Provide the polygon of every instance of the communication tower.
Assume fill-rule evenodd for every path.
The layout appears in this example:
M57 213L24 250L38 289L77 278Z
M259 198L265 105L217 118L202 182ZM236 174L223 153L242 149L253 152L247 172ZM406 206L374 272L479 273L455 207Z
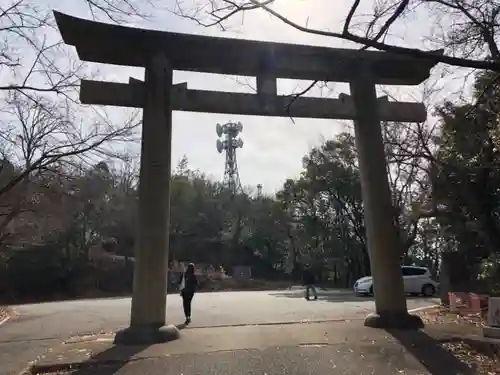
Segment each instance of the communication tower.
M225 152L226 156L225 161L225 169L224 173L223 184L234 194L241 190L241 184L239 176L236 153L236 150L243 147L243 143L242 139L237 137L240 132L242 132L243 127L241 123L229 122L223 125L218 123L216 126L216 131L219 138L216 143L216 148L219 153Z

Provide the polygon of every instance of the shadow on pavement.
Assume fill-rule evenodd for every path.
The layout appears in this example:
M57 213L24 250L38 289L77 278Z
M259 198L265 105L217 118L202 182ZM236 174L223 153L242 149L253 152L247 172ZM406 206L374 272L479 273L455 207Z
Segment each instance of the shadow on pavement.
M470 367L461 361L445 349L439 345L439 341L433 338L421 331L413 331L385 330L391 335L413 356L425 367L430 374L435 375L451 374L464 375L471 375L476 374L476 369Z
M128 363L133 356L148 348L148 346L120 346L112 346L111 348L90 357L88 361L80 364L77 369L71 371L71 375L111 375L116 373ZM120 360L116 360L116 358L120 358Z
M146 345L129 346L127 345L116 345L104 351L91 356L86 362L80 364L76 370L71 370L71 375L113 375L130 362L135 355L147 349L150 346ZM186 324L182 323L175 326L180 330L187 328Z
M373 296L358 296L354 294L351 290L329 290L325 291L320 289L318 291L318 301L339 302L355 302L372 301L374 300ZM281 298L285 297L288 298L292 298L305 299L305 288L300 290L290 291L286 291L270 293L270 295L276 297ZM423 297L408 295L406 299L422 299ZM311 296L311 303L315 302L314 301Z

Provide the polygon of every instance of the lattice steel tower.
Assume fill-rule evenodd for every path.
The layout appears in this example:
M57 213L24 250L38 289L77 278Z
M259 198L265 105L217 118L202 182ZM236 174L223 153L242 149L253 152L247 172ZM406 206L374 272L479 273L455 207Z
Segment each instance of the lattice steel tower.
M257 184L257 197L258 199L262 198L262 184Z
M242 131L243 127L240 121L237 123L229 122L223 125L219 124L216 125L216 131L219 138L223 138L217 140L216 147L219 153L225 152L226 156L225 161L225 167L223 183L233 194L235 194L242 189L239 176L236 152L237 148L243 148L243 142L241 138L237 138L238 134Z

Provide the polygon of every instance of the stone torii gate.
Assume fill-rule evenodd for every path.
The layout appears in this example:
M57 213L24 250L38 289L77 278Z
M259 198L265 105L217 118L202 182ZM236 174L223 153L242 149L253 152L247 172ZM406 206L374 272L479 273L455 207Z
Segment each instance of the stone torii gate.
M377 99L375 85L418 85L428 77L434 62L381 52L352 50L190 35L125 27L90 21L54 12L59 30L65 43L74 46L81 60L85 61L146 68L144 82L130 78L129 84L82 80L80 96L81 103L143 108L143 119L139 193L138 226L130 327L117 333L115 343L149 343L166 341L180 337L174 325L166 326L166 285L169 242L172 110L250 115L300 117L354 120L356 145L358 152L371 269L374 280L376 312L365 319L365 325L373 327L417 328L423 325L418 317L408 314L400 266L401 248L393 221L391 197L388 181L380 121L420 122L426 119L426 108L420 103L389 102L386 98ZM201 72L257 77L257 94L248 94L187 89L187 83L173 85L173 70ZM277 96L277 78L346 82L350 83L351 95L337 99Z

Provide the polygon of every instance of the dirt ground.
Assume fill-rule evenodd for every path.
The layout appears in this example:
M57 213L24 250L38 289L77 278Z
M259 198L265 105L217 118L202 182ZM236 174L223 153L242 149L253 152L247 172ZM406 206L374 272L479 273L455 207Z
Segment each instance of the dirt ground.
M439 343L440 346L452 354L458 359L472 367L477 366L477 374L482 375L500 375L500 342L497 344L469 339L465 338L463 339L456 339L445 342ZM428 310L422 311L418 313L422 318L426 324L431 324L456 325L461 328L465 337L470 332L476 331L486 324L484 313L475 315L465 316L450 312L446 307L438 307Z

